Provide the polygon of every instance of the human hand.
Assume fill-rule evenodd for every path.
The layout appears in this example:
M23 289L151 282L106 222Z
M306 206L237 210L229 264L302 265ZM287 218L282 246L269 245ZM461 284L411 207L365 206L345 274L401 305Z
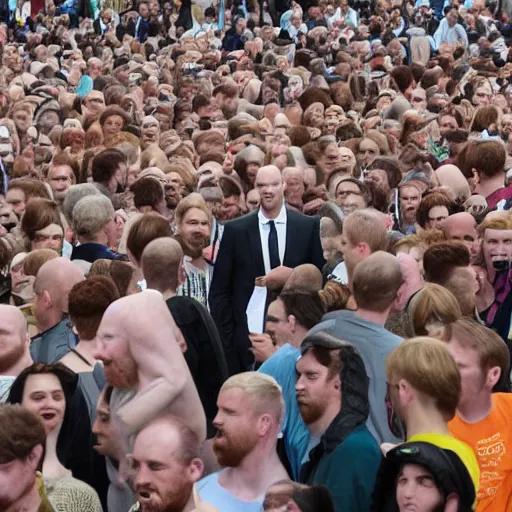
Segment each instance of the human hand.
M253 347L249 349L253 354L257 362L263 362L267 360L277 349L271 337L267 333L261 334L256 334L250 333L249 336Z
M273 269L267 274L265 276L256 278L255 283L256 286L265 286L272 290L278 289L283 287L286 281L290 276L293 270L293 269L281 265Z

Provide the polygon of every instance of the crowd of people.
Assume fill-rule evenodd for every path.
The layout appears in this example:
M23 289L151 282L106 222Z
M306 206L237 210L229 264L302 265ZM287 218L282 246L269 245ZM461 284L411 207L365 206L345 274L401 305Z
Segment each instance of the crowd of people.
M157 1L0 1L0 512L42 512L512 512L512 396L510 387L512 342L512 28L506 5L492 0L389 0Z

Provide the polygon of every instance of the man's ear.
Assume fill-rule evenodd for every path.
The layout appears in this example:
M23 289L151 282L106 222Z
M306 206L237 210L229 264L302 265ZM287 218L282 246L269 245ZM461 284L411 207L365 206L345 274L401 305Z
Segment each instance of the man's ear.
M293 315L289 315L288 317L288 321L290 329L293 332L291 333L295 333L296 329L297 322L296 321L296 317Z
M459 498L457 494L456 493L452 493L447 497L444 512L458 512L459 508Z
M501 367L497 366L490 368L487 373L486 382L486 386L488 390L492 390L497 383L500 379L502 371L501 372Z
M480 182L480 174L478 170L474 168L472 168L472 179L473 179L475 184L479 184Z

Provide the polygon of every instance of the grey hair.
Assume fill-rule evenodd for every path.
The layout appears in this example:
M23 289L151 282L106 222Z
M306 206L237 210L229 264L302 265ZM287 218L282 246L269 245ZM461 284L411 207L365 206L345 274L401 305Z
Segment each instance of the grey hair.
M111 202L106 196L100 194L85 197L79 200L73 210L73 229L77 235L87 240L92 240L99 231L110 221L115 217L115 211Z
M62 207L63 213L69 225L72 226L73 222L73 210L76 204L84 197L94 195L98 195L102 193L96 188L96 186L90 183L74 184L67 190Z

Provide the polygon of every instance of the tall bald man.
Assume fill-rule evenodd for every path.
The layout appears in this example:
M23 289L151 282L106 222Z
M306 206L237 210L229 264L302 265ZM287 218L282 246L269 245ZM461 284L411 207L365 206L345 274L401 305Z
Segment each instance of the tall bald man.
M31 365L32 361L29 350L29 340L26 321L24 315L17 307L9 305L0 305L0 403L3 403L7 398L11 385L15 379L23 369Z
M148 290L142 293L121 298L110 305L103 316L97 335L94 357L103 362L106 380L115 388L111 399L111 410L120 419L123 432L127 437L137 432L158 415L170 413L180 418L194 431L202 442L206 437L206 423L205 414L197 391L175 335L177 327L160 292Z
M30 347L30 351L34 362L52 363L58 361L76 346L76 337L72 330L72 326L67 316L69 294L74 285L85 279L79 267L65 258L57 258L47 262L39 269L33 286L35 295L33 310L40 334L34 337Z
M259 210L243 217L226 223L215 266L209 299L210 309L224 343L229 370L233 374L249 369L253 362L253 355L249 350L250 346L246 310L256 284L277 289L282 288L294 268L305 263L311 263L321 270L325 262L320 241L318 218L308 217L287 208L284 199L285 184L278 168L272 165L260 168L257 174L255 185L260 194L261 202ZM261 329L263 331L263 315Z

